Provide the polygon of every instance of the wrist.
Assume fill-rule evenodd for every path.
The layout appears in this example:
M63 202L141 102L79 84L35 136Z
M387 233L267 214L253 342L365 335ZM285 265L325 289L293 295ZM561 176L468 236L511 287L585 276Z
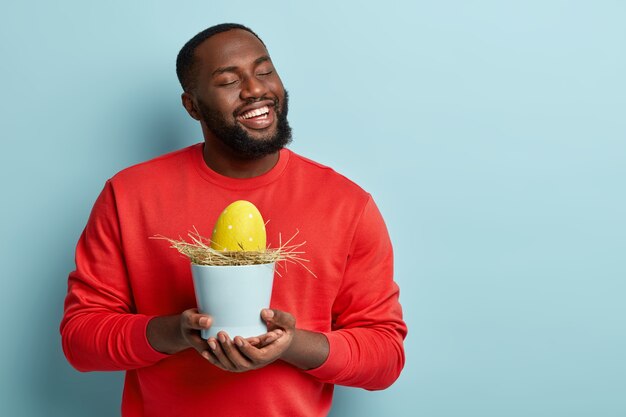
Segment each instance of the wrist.
M180 315L162 316L155 317L149 321L146 331L146 335L149 343L156 351L167 354L173 354L190 347L183 335L180 322Z
M327 359L329 352L329 344L327 338L321 333L295 328L292 341L288 349L283 354L281 358L284 361L304 370L308 370L316 368L323 364Z

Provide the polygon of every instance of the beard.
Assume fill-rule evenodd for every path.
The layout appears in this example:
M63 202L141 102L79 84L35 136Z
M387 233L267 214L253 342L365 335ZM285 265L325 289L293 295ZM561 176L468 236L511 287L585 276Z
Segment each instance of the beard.
M277 121L275 133L269 137L256 139L252 137L236 122L229 123L222 115L203 102L198 101L199 111L201 116L208 129L225 145L233 151L238 156L244 159L257 159L274 153L280 150L292 141L292 131L287 120L288 106L288 94L286 90L283 103L279 103L278 99L274 99L274 109ZM236 113L232 116L236 121Z

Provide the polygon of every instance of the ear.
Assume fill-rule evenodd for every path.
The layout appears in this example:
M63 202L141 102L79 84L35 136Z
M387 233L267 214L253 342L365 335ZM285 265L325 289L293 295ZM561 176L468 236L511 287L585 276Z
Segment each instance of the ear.
M196 120L200 120L200 114L195 103L195 100L192 94L187 92L183 92L181 96L182 105L186 110L191 117Z

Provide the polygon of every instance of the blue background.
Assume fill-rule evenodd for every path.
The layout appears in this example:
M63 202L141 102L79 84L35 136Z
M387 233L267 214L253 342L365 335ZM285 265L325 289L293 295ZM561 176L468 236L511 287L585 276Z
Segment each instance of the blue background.
M291 97L290 119L295 133L294 150L335 168L372 192L387 222L396 251L397 279L410 332L406 342L407 364L397 384L380 393L339 387L331 416L626 416L626 220L626 3L619 1L453 1L343 2L171 1L64 1L3 2L0 20L0 110L2 198L0 224L2 342L0 346L0 403L5 416L111 416L119 413L122 373L77 373L66 362L61 351L58 326L75 244L104 181L124 167L202 140L200 128L181 108L173 61L183 43L204 27L227 20L250 25L266 42Z

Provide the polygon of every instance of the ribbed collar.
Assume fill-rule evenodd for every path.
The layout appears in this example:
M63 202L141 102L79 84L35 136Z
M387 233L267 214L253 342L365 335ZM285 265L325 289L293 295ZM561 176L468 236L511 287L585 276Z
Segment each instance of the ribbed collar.
M190 147L190 156L193 164L202 178L223 188L234 190L246 190L258 188L266 185L278 179L282 174L287 166L291 152L284 147L279 154L279 159L276 165L270 170L264 174L255 177L242 179L227 177L216 172L207 166L203 157L203 147L204 143L199 143Z

